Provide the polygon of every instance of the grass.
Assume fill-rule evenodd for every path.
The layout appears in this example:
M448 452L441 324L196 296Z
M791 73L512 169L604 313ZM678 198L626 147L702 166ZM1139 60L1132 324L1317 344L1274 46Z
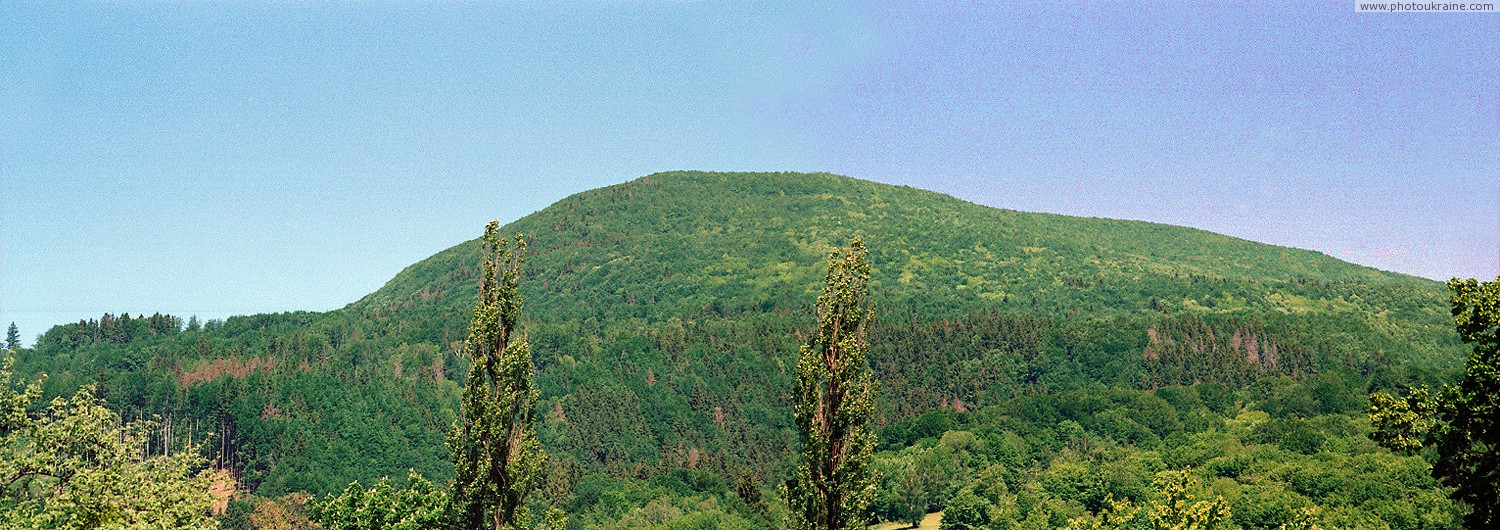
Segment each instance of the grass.
M943 512L928 513L916 527L909 526L904 522L894 522L882 523L870 526L868 530L905 530L909 529L924 530L938 530Z

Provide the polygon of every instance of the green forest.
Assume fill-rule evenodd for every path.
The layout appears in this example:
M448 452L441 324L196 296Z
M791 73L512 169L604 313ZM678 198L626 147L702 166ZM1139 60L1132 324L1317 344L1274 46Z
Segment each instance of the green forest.
M1486 528L1484 492L1442 477L1495 481L1495 414L1470 401L1490 388L1474 366L1494 361L1497 284L1449 284L1353 265L1316 252L1273 246L1173 225L998 210L927 191L826 174L673 172L577 194L497 229L501 236L524 235L526 257L513 282L525 309L513 315L536 372L526 380L539 469L511 528L782 528L796 518L787 501L802 447L795 408L800 352L817 337L829 255L858 236L868 250L869 319L860 323L871 380L871 494L859 524L912 523L941 510L943 529L1078 528ZM70 443L58 418L87 417L92 443L78 475L110 489L107 462L137 462L148 474L177 472L191 482L155 496L167 507L128 513L38 494L45 473L4 485L0 509L30 517L0 523L0 528L426 528L444 524L441 506L457 482L450 431L465 418L466 383L474 373L473 322L492 251L476 238L408 267L376 292L335 311L264 314L201 322L193 316L109 314L43 331L32 348L11 343L4 378L1 474L26 474L28 457L63 462Z

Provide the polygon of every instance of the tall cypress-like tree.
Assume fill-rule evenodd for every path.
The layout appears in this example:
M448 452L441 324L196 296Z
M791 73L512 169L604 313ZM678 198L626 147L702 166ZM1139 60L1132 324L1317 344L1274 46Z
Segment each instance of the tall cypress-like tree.
M456 478L451 499L454 521L463 530L493 529L504 530L529 526L524 502L541 476L546 456L535 433L533 414L538 392L533 386L533 364L527 339L518 331L523 299L518 289L525 244L519 234L512 243L497 236L498 222L490 221L482 239L482 275L478 303L469 327L466 348L472 361L461 403L461 416L450 432L449 443L456 464Z
M824 290L817 303L818 334L803 345L797 371L794 413L801 440L801 463L786 488L791 528L799 530L838 530L864 527L877 480L871 465L877 440L872 428L874 382L867 362L866 326L872 314L868 299L870 269L862 239L855 237L847 248L836 250L829 260Z
M15 322L11 322L7 330L5 344L7 349L14 349L19 347L20 343L19 331Z

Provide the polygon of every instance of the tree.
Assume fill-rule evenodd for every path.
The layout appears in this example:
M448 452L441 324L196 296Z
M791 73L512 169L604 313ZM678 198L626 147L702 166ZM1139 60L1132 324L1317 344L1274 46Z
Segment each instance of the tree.
M1396 452L1411 454L1419 452L1423 448L1425 438L1437 422L1434 416L1436 405L1425 388L1414 388L1403 398L1398 398L1383 392L1376 393L1371 395L1370 417L1376 430L1369 436L1378 443Z
M503 530L528 527L525 499L539 482L547 458L537 438L533 418L538 392L533 386L533 362L527 340L518 330L523 300L518 288L526 242L518 235L512 245L497 236L498 222L490 221L482 239L482 275L478 301L468 331L466 348L472 362L461 402L461 416L450 431L449 444L455 460L456 476L450 505L459 528Z
M874 386L866 358L866 325L872 315L867 291L870 269L862 240L854 238L847 249L836 250L829 259L823 294L817 299L818 334L803 345L797 371L794 413L801 444L801 461L794 476L785 486L792 528L800 530L835 530L864 527L866 512L876 488L876 477L871 467L876 438L871 426Z
M41 410L33 410L32 404L41 396L41 384L33 383L19 388L12 380L12 359L6 358L0 372L0 482L0 527L76 529L95 528L151 528L214 529L219 525L208 513L213 498L209 492L213 479L194 445L174 449L170 456L148 454L146 449L156 428L152 422L140 421L122 424L119 416L105 407L94 395L92 386L84 386L69 399L58 397ZM171 440L154 440L159 446Z
M1495 400L1500 394L1500 279L1480 285L1476 280L1449 280L1448 286L1452 292L1451 309L1459 335L1464 342L1474 344L1459 385L1445 387L1438 404L1437 454L1432 474L1446 485L1455 488L1452 496L1467 503L1473 511L1464 517L1470 528L1493 528L1500 525L1500 405Z
M19 332L16 324L13 321L8 328L5 341L6 349L17 349L20 345L20 341Z
M1200 500L1191 492L1198 484L1188 470L1158 472L1155 483L1159 490L1159 498L1143 509L1126 500L1115 500L1112 495L1105 500L1106 508L1100 511L1097 518L1082 517L1069 520L1069 530L1121 530L1129 528L1149 528L1153 530L1212 530L1223 527L1232 527L1230 520L1232 514L1229 504L1220 496L1210 500Z
M302 530L316 528L315 523L310 517L308 504L312 497L307 492L295 492L283 496L278 499L255 498L253 511L249 513L247 519L253 529L260 530ZM322 525L327 530L341 528L342 521L325 520Z
M1198 485L1188 470L1180 471L1165 471L1158 474L1156 484L1160 491L1161 497L1150 509L1149 517L1153 528L1179 530L1212 530L1228 523L1232 513L1228 504L1222 497L1216 497L1211 500L1199 500L1189 491Z
M966 489L948 501L947 505L940 522L940 530L984 530L988 528L990 523L989 511L991 507L988 502Z
M939 448L908 447L897 454L887 456L883 454L875 460L876 471L882 484L878 491L877 498L874 503L882 516L898 521L910 523L912 527L918 526L926 515L948 495L948 470L938 453Z
M382 478L371 488L365 489L357 482L351 484L337 497L333 496L312 506L313 519L326 530L418 530L434 528L441 525L447 497L444 492L415 472L410 470L407 488L396 489L387 478Z
M1383 394L1372 395L1371 418L1377 429L1371 437L1391 449L1410 453L1419 451L1423 446L1434 446L1436 459L1431 472L1443 485L1454 488L1451 496L1468 504L1471 510L1464 518L1470 528L1492 528L1500 525L1500 406L1494 399L1500 392L1500 278L1494 281L1481 284L1475 279L1449 281L1451 308L1457 331L1463 342L1475 344L1466 364L1464 376L1458 385L1446 385L1435 398L1430 398L1426 389L1414 389L1403 399Z

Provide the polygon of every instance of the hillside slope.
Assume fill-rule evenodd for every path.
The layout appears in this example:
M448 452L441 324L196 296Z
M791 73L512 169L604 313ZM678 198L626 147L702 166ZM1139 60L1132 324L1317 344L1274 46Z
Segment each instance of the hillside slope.
M859 234L869 247L878 315L871 358L881 385L882 422L895 422L939 408L968 409L1023 396L1101 386L1144 388L1212 381L1241 389L1246 402L1283 416L1360 408L1365 390L1428 378L1464 358L1447 319L1442 284L1343 262L1318 253L1266 245L1179 226L997 210L926 191L824 174L661 173L573 196L507 225L502 232L526 234L530 250L524 287L528 331L539 368L544 443L555 453L550 496L561 499L585 475L646 476L688 466L733 476L749 468L766 484L778 477L791 441L786 400L799 332L812 325L811 309L829 250ZM469 240L405 269L381 289L338 311L240 317L199 330L118 343L87 336L82 327L57 327L21 359L22 370L51 373L48 392L57 393L91 380L129 417L157 415L224 436L218 459L241 472L246 485L268 495L297 490L324 492L412 467L439 480L449 474L442 434L455 415L457 388L467 362L458 356L476 287L478 246Z
M653 174L630 182L577 194L506 226L504 231L528 235L532 258L527 292L542 313L597 305L614 314L675 315L733 301L725 310L753 310L807 302L794 296L809 293L821 276L821 258L852 235L863 235L872 250L877 294L890 302L954 308L983 303L1037 297L1037 307L1124 311L1146 309L1153 296L1168 310L1204 306L1214 295L1273 294L1275 289L1253 286L1311 282L1376 284L1416 294L1442 294L1439 283L1351 264L1314 252L1262 244L1195 229L1150 223L1019 212L981 206L932 192L826 174L688 173ZM467 308L477 248L472 240L414 265L346 310L384 315L415 307ZM1219 310L1250 309L1297 311L1309 308L1289 298L1242 297ZM1177 298L1170 285L1186 278L1223 283L1224 290L1180 290L1200 298ZM651 303L653 310L634 309Z

